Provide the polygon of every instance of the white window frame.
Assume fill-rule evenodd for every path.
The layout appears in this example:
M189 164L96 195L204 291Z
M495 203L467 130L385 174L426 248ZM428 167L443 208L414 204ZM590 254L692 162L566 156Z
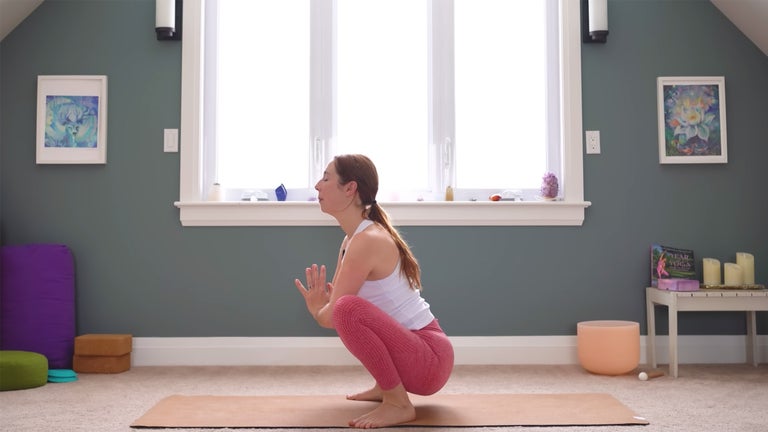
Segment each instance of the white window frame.
M583 181L583 147L582 143L580 2L576 0L559 0L561 28L561 100L563 149L562 153L563 169L561 179L562 201L503 201L499 202L465 201L381 202L395 224L413 226L579 226L583 224L585 209L592 204L584 200ZM312 226L335 225L336 221L320 211L317 202L262 202L240 201L211 202L203 199L207 191L203 185L203 102L203 0L186 0L184 10L184 31L182 51L180 158L180 199L173 204L180 209L180 220L183 226Z

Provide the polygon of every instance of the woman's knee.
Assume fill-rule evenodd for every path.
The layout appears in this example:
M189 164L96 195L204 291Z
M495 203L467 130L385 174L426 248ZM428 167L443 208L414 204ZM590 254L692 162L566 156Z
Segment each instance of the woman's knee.
M335 303L333 309L333 320L335 325L340 325L347 322L351 319L355 319L359 317L359 312L364 309L364 305L367 301L357 296L351 295L346 295L339 298Z
M362 300L360 297L351 295L346 295L339 298L335 303L333 309L333 313L334 317L338 315L347 315L352 312L358 308L359 301Z

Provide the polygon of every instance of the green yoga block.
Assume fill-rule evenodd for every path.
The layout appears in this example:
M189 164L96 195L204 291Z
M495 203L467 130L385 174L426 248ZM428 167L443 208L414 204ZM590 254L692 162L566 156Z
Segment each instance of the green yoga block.
M45 385L48 379L48 359L43 355L35 352L6 350L0 352L0 391L27 389Z

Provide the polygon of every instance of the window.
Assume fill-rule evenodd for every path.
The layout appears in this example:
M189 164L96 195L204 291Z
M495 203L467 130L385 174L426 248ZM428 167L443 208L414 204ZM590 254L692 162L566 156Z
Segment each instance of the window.
M329 0L277 1L285 10L237 12L201 0L185 2L182 91L181 198L178 204L183 225L309 225L333 222L306 199L315 194L311 188L334 153L360 152L370 155L379 168L382 188L379 197L396 223L414 225L581 225L584 213L581 142L579 6L572 1L533 2L459 0L395 1ZM533 37L502 33L513 26L489 21L501 12L484 10L478 5L520 7L528 3L541 7L541 11L512 11L516 17L548 14L562 28ZM559 173L562 201L541 203L533 199L544 171ZM239 201L253 189L273 190L282 181L289 189L290 203ZM548 43L556 47L549 61L559 66L519 79L506 79L510 74L545 64L543 54ZM488 194L503 189L521 189L526 196L524 202L487 202ZM230 188L228 202L204 202L207 186L218 180ZM237 44L244 37L231 32L243 27L263 44ZM476 45L502 41L510 47L504 50L476 49ZM456 202L442 202L446 185L455 187ZM259 100L274 100L267 111L258 111ZM479 36L478 28L489 30L485 42L467 36ZM518 43L532 50L523 55L516 51ZM257 8L266 2L247 1L242 4ZM241 106L224 113L215 106ZM533 120L520 120L526 112L534 112ZM205 33L219 35L219 39L203 37ZM248 19L238 25L234 20L244 16ZM204 62L215 52L216 62ZM220 83L212 92L210 83Z

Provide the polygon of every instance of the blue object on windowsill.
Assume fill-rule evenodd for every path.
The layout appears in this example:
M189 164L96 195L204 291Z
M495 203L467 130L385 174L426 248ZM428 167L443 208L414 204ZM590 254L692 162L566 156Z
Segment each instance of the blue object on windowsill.
M280 186L275 189L275 193L278 201L286 201L287 195L287 191L283 183Z

